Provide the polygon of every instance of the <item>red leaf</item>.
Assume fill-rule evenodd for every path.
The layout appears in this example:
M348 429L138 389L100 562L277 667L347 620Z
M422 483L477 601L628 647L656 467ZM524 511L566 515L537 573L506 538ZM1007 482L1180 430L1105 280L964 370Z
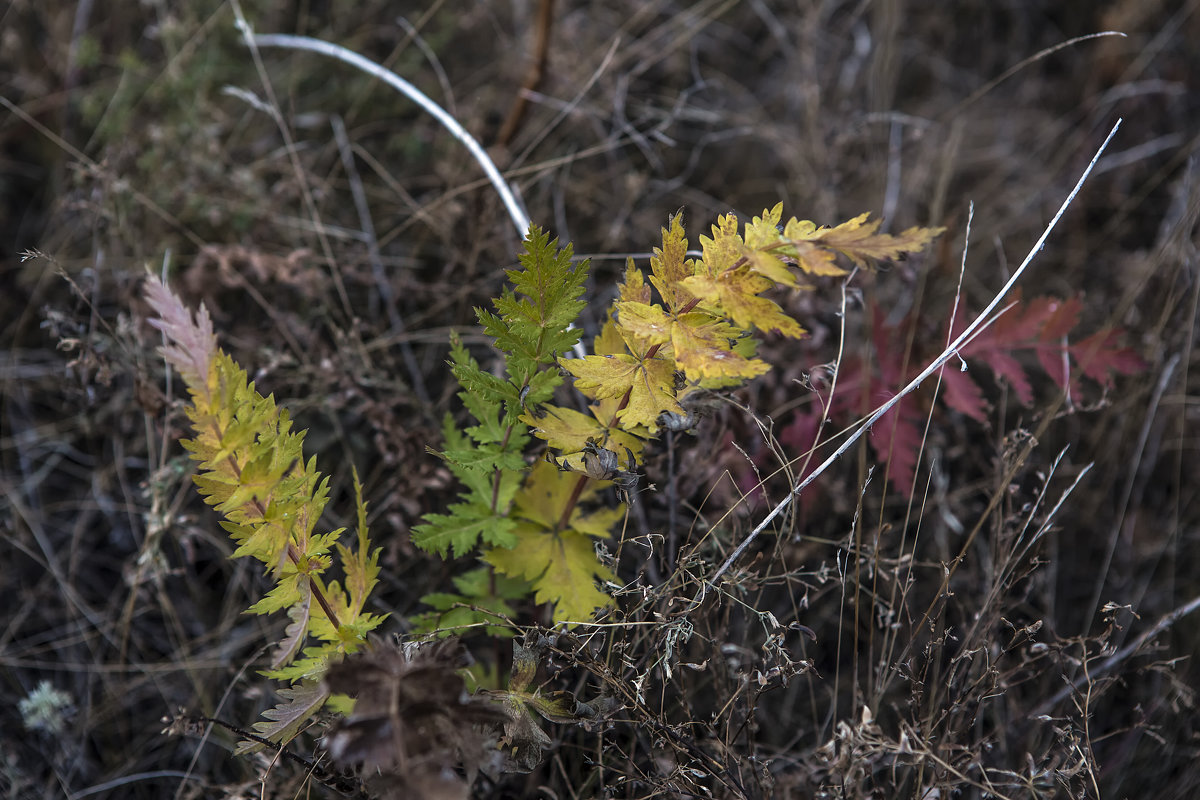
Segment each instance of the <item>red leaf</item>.
M1043 341L1052 340L1058 340L1068 335L1078 323L1083 304L1076 296L1065 300L1060 300L1056 298L1037 298L1049 302L1048 308L1050 313L1042 323L1038 338Z
M816 440L819 433L823 414L818 404L814 404L811 410L795 413L790 423L781 429L777 435L778 440L790 457L797 459L796 466L801 468L796 475L797 481L805 479L824 460L816 453L810 453L816 444ZM805 489L800 497L801 506L806 510L811 510L813 501L817 496L815 484Z
M1022 350L1033 350L1041 366L1060 387L1065 386L1068 376L1067 365L1064 359L1066 337L1077 323L1083 304L1077 299L1062 300L1046 296L1023 301L1018 290L1013 296L1013 302L987 327L960 349L959 354L963 359L983 361L996 377L1007 382L1023 405L1028 406L1033 402L1033 389L1027 373L1012 353ZM956 319L951 332L955 336L965 328L965 324ZM966 414L970 412L951 403L948 397L947 403Z
M997 350L989 355L985 362L997 377L1004 380L1011 386L1019 401L1025 406L1031 406L1034 398L1032 386L1019 362L1008 353Z
M997 378L1005 381L1012 387L1020 402L1028 407L1033 401L1032 386L1024 369L1011 353L1036 338L1036 333L1045 317L1050 313L1049 302L1035 301L1022 305L1019 289L1014 295L1013 303L1000 314L993 322L959 350L960 357L974 361L981 361L989 367ZM967 325L957 316L951 331L952 337L956 337ZM973 413L950 405L978 419Z
M1070 380L1069 360L1065 356L1068 335L1077 323L1082 304L1076 297L1062 301L1051 298L1049 305L1050 314L1046 318L1037 333L1036 355L1044 371L1053 379L1060 389L1066 389ZM1070 389L1074 393L1079 388L1071 381Z
M888 326L877 307L873 311L875 322L874 326L875 362L879 373L873 375L860 360L845 360L840 369L836 393L829 401L830 416L842 423L849 422L873 411L896 395L897 390L907 384L920 368L920 364L909 364L907 375L901 373L901 360L907 337L903 332L911 322L907 319L895 327ZM875 423L867 438L879 464L886 467L889 481L895 491L908 495L912 491L919 449L922 441L923 417L919 402L913 394L908 394Z
M942 397L947 406L976 420L981 423L986 423L988 404L981 389L966 371L959 369L952 360L942 371Z
M1122 331L1108 329L1099 331L1071 346L1071 354L1078 364L1082 373L1090 379L1105 387L1111 386L1113 374L1133 375L1146 369L1146 364L1132 349L1119 346Z
M1034 395L1032 381L1015 354L1032 351L1039 364L1061 388L1070 380L1072 392L1078 392L1081 375L1107 386L1114 374L1134 374L1146 368L1144 362L1130 349L1119 346L1120 331L1101 331L1072 344L1069 336L1079 322L1083 306L1079 298L1060 299L1044 295L1025 302L1017 291L1009 306L958 351L958 356L969 364L982 363L989 367L997 379L1008 383L1023 406L1033 405ZM920 359L912 359L904 369L904 351L913 323L911 316L890 326L880 308L874 305L872 337L874 357L868 361L846 358L840 369L837 394L829 400L829 416L843 424L871 411L914 377L921 368ZM923 423L920 402L910 394L876 423L868 438L879 463L887 465L894 490L909 495L913 490ZM988 400L976 379L960 368L962 361L952 361L943 369L941 398L947 407L986 424ZM798 416L786 430L800 452L812 444L807 420ZM968 327L961 309L951 322L951 340Z
M913 493L918 454L922 443L922 430L916 422L922 419L918 405L913 395L909 394L900 400L897 405L879 419L869 433L870 444L880 463L887 465L888 477L894 489L907 498ZM885 402L895 395L890 393L880 401Z

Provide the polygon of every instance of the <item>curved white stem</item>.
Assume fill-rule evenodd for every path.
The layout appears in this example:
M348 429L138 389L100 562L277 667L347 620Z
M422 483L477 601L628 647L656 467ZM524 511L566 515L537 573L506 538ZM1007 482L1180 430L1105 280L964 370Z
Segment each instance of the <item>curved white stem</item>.
M279 47L311 51L337 59L381 80L410 98L436 119L457 139L462 143L481 166L504 203L521 239L527 235L530 224L528 216L512 189L478 141L456 120L439 105L406 80L380 65L350 50L332 43L309 37L285 34L256 34L244 28L247 41L258 47Z

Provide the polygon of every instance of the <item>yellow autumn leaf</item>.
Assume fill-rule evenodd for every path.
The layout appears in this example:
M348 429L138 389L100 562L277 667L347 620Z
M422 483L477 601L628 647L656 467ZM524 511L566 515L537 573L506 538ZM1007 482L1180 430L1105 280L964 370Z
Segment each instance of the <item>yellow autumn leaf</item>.
M528 425L536 436L546 441L549 446L567 454L582 451L590 440L598 442L603 446L619 452L628 447L637 457L642 447L642 441L632 434L618 428L608 428L596 417L571 409L545 404L541 409L546 413L539 418L527 413L520 417L521 421Z
M572 409L555 406L547 404L541 407L542 414L536 417L528 413L522 414L520 420L528 426L537 437L543 439L551 447L562 451L573 452L583 449L589 439L602 435L604 430L599 422L591 416Z
M526 483L514 499L513 515L529 522L535 523L547 531L555 529L559 525L562 512L572 497L578 481L577 475L560 471L554 464L542 460L533 466ZM606 538L615 519L604 517L608 510L586 513L576 504L567 526L571 530L585 531L597 537ZM586 486L578 500L588 500L597 495L598 488L593 481ZM597 520L603 521L606 527L599 529ZM616 518L620 518L624 512L617 508Z
M610 318L604 324L599 335L593 339L593 350L596 355L603 356L622 354L626 354L627 350L618 325Z
M629 354L587 356L582 359L560 359L560 366L575 376L575 387L589 397L597 399L622 397L636 381L642 361Z
M707 314L692 313L683 316L672 328L672 339L674 355L677 366L684 371L689 380L698 381L707 378L733 378L750 379L769 371L769 365L758 359L747 359L733 351L729 339L738 333L727 324L713 321Z
M720 216L716 225L712 226L712 238L701 236L700 240L703 254L703 270L697 270L697 274L718 275L733 267L742 256L743 242L738 233L738 221L734 214ZM683 282L686 286L687 279Z
M599 399L595 404L590 405L589 408L596 419L607 423L617 418L617 413L620 407L620 399L614 398ZM639 444L637 448L631 447L635 454L640 456L643 444L641 440L650 438L653 434L646 426L623 424L620 429L637 438Z
M617 314L617 320L623 329L637 338L642 347L638 349L646 349L651 346L664 344L671 339L672 320L660 306L631 301L618 301L613 304Z
M643 274L635 265L633 259L629 258L627 262L624 282L619 286L620 299L626 301L649 303L651 299L651 289L645 282Z
M520 518L514 532L517 542L512 549L495 548L484 554L484 559L503 574L531 581L537 602L554 603L555 621L583 621L590 618L595 608L607 606L612 602L607 595L596 588L596 580L610 580L614 577L610 570L596 559L591 537L608 538L613 527L624 516L624 508L606 509L584 513L576 503L566 529L558 531L559 518L569 502L579 478L576 474L560 472L552 463L540 462L533 467L527 482L514 500L513 515ZM591 481L581 497L586 498L596 493L595 483Z
M586 513L580 513L578 506L570 521L570 528L579 533L598 538L610 538L615 525L625 517L626 507L622 505L614 508L602 508Z
M797 258L802 267L817 274L842 274L823 271L830 269L834 251L844 254L859 267L869 267L872 261L895 258L904 253L920 251L945 229L912 227L897 235L877 233L881 220L868 221L869 214L865 213L832 228L819 228L812 222L791 220L785 228L783 235L797 246ZM810 251L811 245L817 245L818 249Z
M514 499L513 515L537 523L543 528L552 529L558 525L562 511L569 500L577 481L577 476L563 474L554 465L543 461L535 464L531 470L526 482ZM595 492L594 487L585 487L585 493L581 499Z
M777 244L780 240L779 225L781 220L783 204L779 202L773 208L763 211L762 217L755 217L745 227L744 242L746 246L755 249L762 249Z
M796 278L780 258L766 251L746 247L743 252L748 264L753 271L781 285L791 288L800 288Z
M672 217L669 227L662 229L662 247L654 249L650 262L652 274L650 280L661 296L666 306L674 312L686 305L693 297L682 289L681 282L696 272L696 262L686 257L687 245L681 215L677 214Z
M684 285L698 297L714 305L744 329L757 328L764 331L777 331L786 336L798 338L804 335L805 331L796 321L784 313L775 302L756 295L770 286L770 282L763 277L740 271L715 277L706 275L696 275L684 281Z
M778 203L774 208L764 211L762 217L755 217L745 227L744 243L742 254L753 271L779 284L792 288L798 288L798 284L794 275L777 253L780 252L783 241L778 227L782 213L782 203Z
M591 538L575 531L556 533L528 523L518 525L515 532L518 542L514 549L493 549L483 556L500 573L530 581L535 593L535 600L540 603L553 603L555 622L590 620L595 610L612 604L611 598L596 587L596 580L610 580L614 577L610 570L597 560Z
M807 273L822 276L842 276L847 272L835 263L836 253L810 240L814 235L820 235L820 230L816 224L810 221L792 218L785 226L783 236L786 245L781 249L781 253L795 260L796 264Z
M665 411L682 413L682 409L674 398L674 382L675 366L674 361L659 357L643 359L630 355L590 356L584 359L562 359L559 364L575 376L575 386L587 396L598 399L609 398L624 398L628 392L628 403L616 414L625 427L640 425L653 429L660 414Z

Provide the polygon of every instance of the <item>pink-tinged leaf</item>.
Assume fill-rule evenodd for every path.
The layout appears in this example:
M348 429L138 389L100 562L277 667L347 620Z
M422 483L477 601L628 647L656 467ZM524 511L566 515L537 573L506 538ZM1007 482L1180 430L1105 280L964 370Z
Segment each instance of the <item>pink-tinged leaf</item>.
M918 454L922 443L922 432L914 420L920 419L916 402L909 394L875 423L868 437L872 448L881 464L886 464L888 477L895 491L906 497L911 496L914 488ZM880 402L886 402L887 398L883 398Z
M1069 388L1074 395L1078 387L1071 373L1070 362L1065 348L1055 348L1040 346L1036 350L1037 357L1042 368L1052 379L1060 390Z
M796 413L790 423L779 431L778 440L790 457L797 460L793 463L797 480L804 480L823 460L813 451L821 428L822 414L820 408L814 406L813 410ZM812 510L814 502L818 496L814 485L806 488L800 497L801 506L806 511Z
M1047 318L1043 321L1038 338L1043 341L1054 341L1066 336L1071 332L1078 323L1080 314L1082 310L1082 303L1076 296L1063 300L1050 298L1049 307L1050 313Z
M1013 302L990 324L959 350L959 355L969 361L980 361L987 365L996 377L1007 382L1023 405L1030 406L1034 399L1032 385L1027 373L1012 353L1021 350L1033 350L1046 359L1043 364L1057 356L1061 358L1061 339L1045 342L1038 340L1048 323L1052 330L1059 328L1066 317L1060 315L1064 307L1062 302L1050 297L1039 297L1029 301L1022 301L1019 291L1014 293ZM956 336L967 326L960 313L954 323L951 336ZM1056 372L1062 374L1061 364Z
M207 309L202 304L195 316L171 290L155 277L148 277L143 296L158 315L158 319L150 319L150 324L164 333L166 341L160 352L180 373L189 388L204 386L207 380L210 366L217 352L217 341Z
M816 438L820 429L822 413L815 407L812 411L794 413L791 423L781 428L777 436L778 440L786 449L788 455L802 465L806 459L808 463L803 472L797 474L798 479L803 479L820 462L814 457L808 458L816 443Z
M984 361L998 378L1005 380L1011 387L1022 405L1027 407L1032 405L1034 399L1032 386L1024 370L1020 365L1018 361L1006 352L997 350L988 354Z
M996 331L992 337L1014 344L1020 342L1028 344L1037 341L1046 321L1056 313L1060 306L1060 299L1049 296L1041 296L1028 300L1022 298L1021 294L1018 290L1012 295L1013 304L995 325Z
M1132 375L1146 370L1146 364L1132 349L1120 346L1121 331L1109 329L1099 331L1075 344L1070 349L1083 374L1104 387L1112 386L1112 374Z
M888 478L894 490L907 495L912 492L918 454L922 441L920 404L913 394L904 397L874 424L867 438L880 467L886 467ZM896 390L908 381L897 378L882 379L872 374L861 361L846 359L840 369L836 393L829 399L829 416L844 422L863 416L894 397ZM879 332L884 329L881 315L876 315L876 345L886 344L889 336ZM894 364L885 369L884 355L878 355L880 372L899 373L899 367ZM904 340L892 330L892 338L898 339L897 343L888 345L888 351L902 349Z
M1051 298L1048 305L1050 313L1044 320L1037 334L1036 355L1043 370L1053 379L1060 389L1066 389L1070 381L1072 392L1077 389L1071 378L1069 361L1066 357L1067 337L1077 323L1082 305L1077 299L1059 300Z
M957 351L960 358L973 365L982 361L998 379L1008 383L1022 405L1031 406L1034 399L1032 381L1015 354L1032 351L1042 369L1062 388L1069 384L1071 392L1078 393L1081 376L1108 386L1114 374L1135 374L1146 366L1133 350L1119 346L1119 331L1103 331L1073 343L1069 336L1079 322L1083 305L1077 297L1064 300L1047 296L1024 300L1017 291L1010 305ZM829 399L829 416L843 422L862 416L908 382L921 366L916 363L903 364L912 318L890 326L881 308L872 307L874 358L870 363L848 358L841 364L837 395ZM887 464L893 489L906 494L912 492L921 440L922 417L917 400L910 395L876 423L868 438L880 464ZM942 400L949 408L986 423L988 405L984 392L973 376L959 370L953 361L942 372ZM951 341L967 328L966 315L961 308L949 325Z
M986 423L988 405L981 389L968 373L959 369L953 360L941 371L943 401L951 408L972 418L981 423Z
M970 362L983 362L997 378L1006 381L1013 389L1022 404L1027 406L1033 403L1033 390L1025 371L1011 353L1029 340L1037 328L1036 324L1027 323L1018 297L1014 304L1003 311L992 323L959 349L959 356ZM951 330L951 338L956 337L967 327L960 308ZM982 419L961 408L957 409L977 419ZM952 369L948 367L945 371L944 378Z

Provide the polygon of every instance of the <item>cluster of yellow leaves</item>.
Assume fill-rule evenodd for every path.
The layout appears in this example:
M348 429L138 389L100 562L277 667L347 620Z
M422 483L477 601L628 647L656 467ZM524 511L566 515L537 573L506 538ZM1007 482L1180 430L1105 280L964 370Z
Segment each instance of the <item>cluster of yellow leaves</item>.
M613 573L597 559L592 538L607 538L612 528L623 516L623 508L601 509L586 514L575 504L564 526L560 517L570 502L575 481L569 473L559 471L552 463L540 462L534 466L526 485L516 498L511 515L518 520L514 531L518 541L512 549L491 548L483 558L501 573L530 581L537 602L554 604L556 621L582 621L588 619L595 608L607 605L610 598L595 587L596 579L613 580ZM589 493L597 491L593 483Z
M648 275L629 262L608 322L593 342L594 355L579 359L560 358L577 335L569 323L579 311L585 265L573 266L537 228L531 231L520 271L509 273L517 292L506 293L496 315L480 315L505 357L508 383L484 373L462 350L454 359L465 405L481 424L467 430L473 449L462 436L443 455L472 491L447 515L431 515L413 536L419 546L460 554L479 546L483 559L501 576L527 582L538 602L553 604L555 621L581 621L612 601L596 584L614 579L611 569L596 556L594 539L606 538L625 513L624 506L585 513L580 504L610 480L629 490L646 442L664 426L689 417L681 401L693 391L739 385L770 370L756 354L756 334L803 337L803 327L764 292L774 289L800 290L799 275L835 276L846 272L834 262L839 254L858 265L922 249L938 231L915 227L897 236L878 233L879 224L861 216L830 229L792 218L783 224L781 204L741 228L735 215L722 216L701 241L701 258L690 257L683 222L677 215L662 232L662 245L654 251ZM559 377L556 362L590 401L584 411L549 403ZM478 592L429 599L445 615L459 605L498 609L500 600L489 587L486 597ZM528 471L519 455L526 427L549 446L551 456ZM572 289L552 294L550 288L562 285ZM484 614L472 620L488 623Z
M564 454L564 463L574 466L587 443L609 449L627 462L638 455L642 441L656 434L664 414L687 415L680 401L696 389L736 385L769 371L769 365L755 356L755 331L799 338L806 331L764 292L774 288L802 289L796 271L820 277L846 274L834 261L840 253L857 266L923 249L941 230L915 227L896 235L878 233L879 222L862 215L830 229L793 218L782 224L782 203L746 224L742 233L733 213L720 218L708 237L700 236L702 258L689 258L684 226L677 215L662 232L662 246L654 250L648 278L630 261L610 320L595 343L595 355L580 359L560 359L560 365L575 377L575 387L595 402L591 415L546 405L542 418L523 417L539 437Z

